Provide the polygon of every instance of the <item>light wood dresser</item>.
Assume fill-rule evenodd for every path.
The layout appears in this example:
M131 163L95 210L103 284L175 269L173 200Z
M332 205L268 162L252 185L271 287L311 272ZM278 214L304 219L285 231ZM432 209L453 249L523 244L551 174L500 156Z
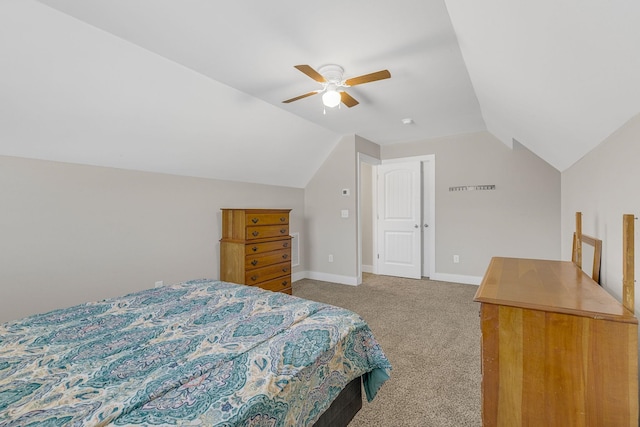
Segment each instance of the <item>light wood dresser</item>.
M482 418L484 426L546 426L638 426L638 323L633 313L624 307L571 262L496 257L492 260L474 299L481 303L480 313L482 337Z
M220 242L220 280L241 284L256 286L269 290L291 294L291 237L289 233L289 214L292 209L222 209L222 238Z

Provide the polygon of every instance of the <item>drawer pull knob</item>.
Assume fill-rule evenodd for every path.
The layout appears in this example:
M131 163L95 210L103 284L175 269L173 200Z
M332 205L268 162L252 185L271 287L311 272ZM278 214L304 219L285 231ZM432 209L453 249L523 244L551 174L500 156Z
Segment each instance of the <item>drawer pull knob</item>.
M250 263L254 266L258 264L258 261L256 260L254 260Z
M286 280L282 282L282 286L286 286L288 284L288 280L287 282Z
M259 219L257 218L252 218L251 220L254 224L258 223Z
M288 254L283 254L282 257L283 259L287 259L288 258Z
M286 267L282 269L283 272L287 272L288 271L288 267L287 269Z
M287 233L286 232L286 229L280 229L280 233L283 234Z
M283 245L284 248L286 248L290 245L289 244L288 242L284 242Z
M258 236L259 234L259 232L257 231L253 231L252 234L254 237Z
M255 275L253 277L252 275L250 279L253 281L256 281L258 277Z
M285 222L286 220L286 218L285 217L281 217L280 220L281 222Z
M256 252L258 249L257 245L256 247L255 245L253 248L252 246L252 251Z

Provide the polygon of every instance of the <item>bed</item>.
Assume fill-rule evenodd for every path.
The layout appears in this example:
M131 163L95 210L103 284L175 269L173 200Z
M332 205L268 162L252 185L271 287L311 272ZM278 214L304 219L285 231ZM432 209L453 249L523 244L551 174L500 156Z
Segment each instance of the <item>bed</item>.
M168 425L199 426L306 426L337 419L334 413L356 404L341 404L337 397L356 389L360 394L360 377L368 401L373 399L382 383L388 379L391 366L368 326L357 314L340 308L251 287L216 281L198 280L143 291L118 298L89 303L32 316L0 325L0 426Z

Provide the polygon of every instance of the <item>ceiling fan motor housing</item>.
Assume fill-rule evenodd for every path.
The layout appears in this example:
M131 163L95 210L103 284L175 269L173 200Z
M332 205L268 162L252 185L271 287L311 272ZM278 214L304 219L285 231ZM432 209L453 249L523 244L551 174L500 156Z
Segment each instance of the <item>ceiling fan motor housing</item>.
M318 71L327 81L328 83L332 83L338 86L342 82L343 78L344 70L341 66L334 64L328 64L319 68Z

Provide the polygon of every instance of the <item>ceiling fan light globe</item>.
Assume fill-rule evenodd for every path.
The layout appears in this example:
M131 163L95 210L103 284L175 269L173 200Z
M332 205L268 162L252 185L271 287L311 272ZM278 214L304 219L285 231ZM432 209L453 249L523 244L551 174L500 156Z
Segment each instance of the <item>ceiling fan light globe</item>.
M327 90L322 96L323 103L326 107L333 108L339 105L341 101L341 97L340 93L334 90Z

